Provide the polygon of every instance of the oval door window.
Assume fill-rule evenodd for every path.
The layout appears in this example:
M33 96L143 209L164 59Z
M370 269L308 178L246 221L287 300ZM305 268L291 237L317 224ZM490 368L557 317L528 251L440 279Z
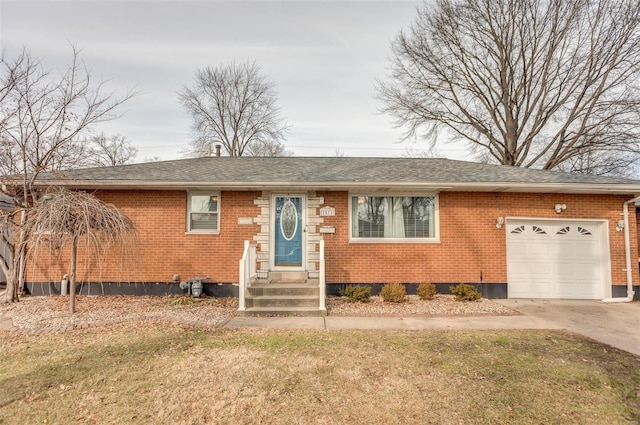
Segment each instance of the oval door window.
M289 199L284 203L281 211L280 220L280 227L281 233L285 240L289 241L293 239L296 234L298 225L298 215L296 207L294 203Z

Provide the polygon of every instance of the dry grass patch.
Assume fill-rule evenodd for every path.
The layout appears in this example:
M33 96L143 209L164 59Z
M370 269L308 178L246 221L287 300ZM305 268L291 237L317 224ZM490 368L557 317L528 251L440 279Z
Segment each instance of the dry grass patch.
M416 423L453 424L532 424L549 423L572 424L627 424L640 422L640 371L637 357L568 333L543 331L440 331L406 332L395 331L355 332L351 331L197 330L174 326L145 324L141 326L118 326L88 331L39 336L0 336L0 423L165 424L304 424L393 424Z

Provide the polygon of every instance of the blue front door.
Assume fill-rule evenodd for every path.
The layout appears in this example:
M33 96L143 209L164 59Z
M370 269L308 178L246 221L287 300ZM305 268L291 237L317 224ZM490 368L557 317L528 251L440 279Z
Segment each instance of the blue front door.
M274 265L277 267L301 267L303 259L303 219L302 215L303 205L303 199L299 196L277 196L275 199L275 236L274 240L275 244L275 252Z

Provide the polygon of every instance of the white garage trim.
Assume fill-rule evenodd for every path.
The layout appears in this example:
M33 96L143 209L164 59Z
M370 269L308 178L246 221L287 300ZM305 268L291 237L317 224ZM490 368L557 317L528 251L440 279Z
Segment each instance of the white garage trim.
M611 296L611 268L608 225L608 220L586 219L556 219L529 217L506 217L506 242L508 298L600 299Z

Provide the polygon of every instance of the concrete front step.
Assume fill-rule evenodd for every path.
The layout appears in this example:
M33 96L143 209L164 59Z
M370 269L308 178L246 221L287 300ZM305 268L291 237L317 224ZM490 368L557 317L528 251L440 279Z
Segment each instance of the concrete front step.
M284 296L265 296L249 297L245 300L247 308L260 307L319 307L319 297L314 295L288 296Z
M308 278L308 273L305 271L294 271L274 272L272 271L268 273L268 280L272 282L279 282L286 283L284 282L299 283L305 283Z
M274 316L325 316L326 312L319 310L319 283L317 279L310 280L303 282L293 282L288 279L285 281L255 281L247 288L245 301L246 309L243 315Z
M293 316L316 317L322 317L326 316L326 310L324 311L319 310L318 307L311 308L307 307L254 307L239 313L245 316Z
M266 284L264 285L253 285L247 288L248 296L258 297L259 296L319 296L319 285L299 284Z
M317 286L319 283L319 279L315 278L299 280L276 280L266 278L268 279L256 279L251 282L251 286L269 286L278 285L287 286L298 285Z

